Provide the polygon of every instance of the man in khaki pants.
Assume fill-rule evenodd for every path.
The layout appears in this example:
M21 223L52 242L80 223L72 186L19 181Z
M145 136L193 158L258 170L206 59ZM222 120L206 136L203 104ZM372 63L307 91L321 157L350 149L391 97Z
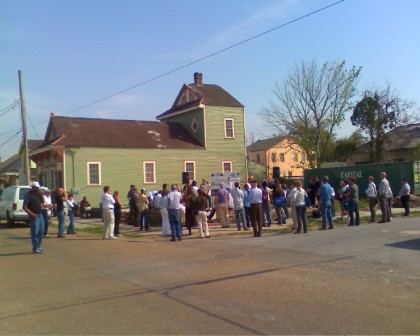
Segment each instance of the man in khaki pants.
M220 188L217 193L216 213L217 217L221 220L222 228L226 228L229 227L228 216L228 205L229 193L225 187L223 182L219 184Z

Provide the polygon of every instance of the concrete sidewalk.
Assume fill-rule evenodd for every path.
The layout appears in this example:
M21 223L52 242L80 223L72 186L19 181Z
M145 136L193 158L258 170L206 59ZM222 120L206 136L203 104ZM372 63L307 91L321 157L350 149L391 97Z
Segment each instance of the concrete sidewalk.
M137 227L123 223L120 226L120 232L122 236L135 237L146 237L150 239L169 239L170 236L162 236L161 226L152 226L150 232L140 231L138 227ZM230 216L230 228L222 228L220 223L215 221L209 224L210 237L232 236L239 235L247 235L252 236L253 232L252 227L249 231L244 230L238 231L235 222L234 216ZM86 233L82 229L89 227L94 227L101 228L103 224L101 218L96 218L84 219L76 218L75 223L76 231L79 231L79 234ZM289 233L293 231L293 224L291 218L288 218L285 225L272 224L271 227L263 227L263 233L276 234L285 233ZM310 215L312 210L308 208L308 230L315 229L321 225L321 219L313 219ZM199 238L198 230L193 228L191 237L188 235L188 231L184 226L183 231L183 239L195 239ZM340 216L336 216L333 223L337 226L346 226L349 220L345 217L342 221ZM393 208L392 213L399 216L404 212L404 208ZM365 218L370 216L370 212L363 209L360 213L361 218ZM49 231L50 235L54 238L57 229L53 227ZM377 220L380 220L381 213L378 209L377 214ZM54 216L52 219L52 224L57 224L57 220ZM66 217L66 229L68 224L68 217ZM367 224L366 220L361 223ZM272 218L276 217L274 213ZM417 209L411 209L415 211Z

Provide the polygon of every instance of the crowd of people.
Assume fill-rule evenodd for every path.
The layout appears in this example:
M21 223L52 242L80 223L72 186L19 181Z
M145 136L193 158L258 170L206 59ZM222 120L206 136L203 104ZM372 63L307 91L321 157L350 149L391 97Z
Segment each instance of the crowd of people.
M274 208L276 216L275 221L280 225L286 224L286 219L291 217L295 234L307 233L307 208L312 207L312 217L322 217L321 230L334 229L335 208L334 203L336 199L340 202L341 218L348 217L348 226L360 226L359 195L359 187L355 178L349 178L340 182L337 191L331 184L327 175L321 179L312 176L306 190L300 180L295 180L289 185L278 180L257 182L252 176L242 185L237 181L231 189L223 183L219 184L218 189L212 190L209 183L205 178L198 187L196 181L183 185L182 192L177 184L163 184L161 190L147 193L144 188L139 190L132 184L127 194L129 209L128 224L138 227L140 231L150 231L150 216L152 212L160 214L162 235L171 237L170 241L182 241L183 225L192 235L192 229L197 228L200 238L210 238L209 223L215 215L223 228L230 227L229 212L234 214L237 230L253 230L254 237L261 237L263 227L270 227L274 222L272 213ZM54 210L58 220L58 229L57 238L64 238L65 215L64 208L66 208L69 219L67 234L75 234L74 219L78 212L82 218L90 218L91 206L85 196L79 205L70 192L67 196L62 188L58 189L53 197L48 189L42 195L39 182L32 182L32 189L24 198L24 210L29 214L31 225L31 236L34 253L42 253L41 243L43 237L47 237L49 218ZM390 222L392 217L391 210L393 194L385 172L381 172L378 187L373 176L369 176L365 192L368 200L371 214L370 222L376 222L376 207L378 203L383 217L378 223ZM119 227L122 219L123 204L117 190L112 193L109 186L104 186L101 201L103 225L103 239L116 239L121 236ZM404 178L398 195L405 210L404 217L409 215L410 186Z

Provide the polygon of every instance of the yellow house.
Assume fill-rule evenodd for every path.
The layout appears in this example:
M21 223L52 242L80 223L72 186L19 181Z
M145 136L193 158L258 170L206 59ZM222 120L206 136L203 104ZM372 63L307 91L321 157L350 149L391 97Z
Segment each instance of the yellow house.
M309 165L305 151L302 148L291 136L283 136L263 140L259 140L247 147L248 159L257 163L265 166L266 178L291 177L303 177L303 170L309 168Z

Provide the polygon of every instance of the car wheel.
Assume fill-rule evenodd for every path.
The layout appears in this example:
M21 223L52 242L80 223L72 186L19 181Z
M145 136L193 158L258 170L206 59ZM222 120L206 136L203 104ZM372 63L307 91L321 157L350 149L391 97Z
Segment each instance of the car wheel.
M8 227L12 227L14 223L14 221L10 216L8 211L7 213L7 225Z

